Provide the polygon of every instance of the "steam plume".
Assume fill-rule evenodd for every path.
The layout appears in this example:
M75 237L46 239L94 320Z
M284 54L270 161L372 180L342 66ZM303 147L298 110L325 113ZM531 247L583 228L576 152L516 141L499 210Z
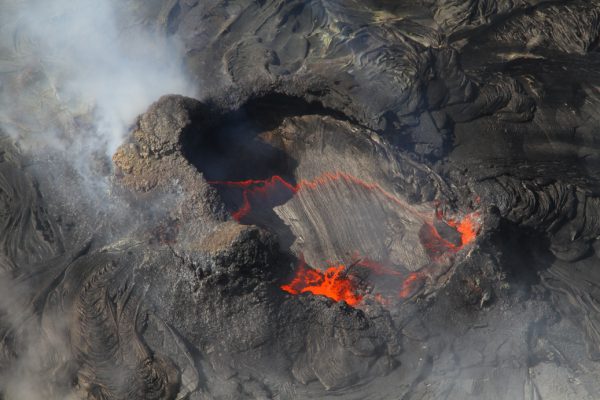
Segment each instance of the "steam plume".
M161 95L169 93L188 95L195 94L181 67L181 49L175 38L169 38L156 27L148 26L141 15L134 15L131 2L116 2L112 0L1 0L0 71L1 82L0 103L3 130L24 141L29 145L88 152L101 150L110 155L121 142L128 127L136 117Z
M79 179L53 182L66 199L72 198L76 192L100 205L116 201L107 195L105 180L95 172L98 157L106 161L123 140L136 117L163 94L173 93L191 96L196 95L193 85L183 72L181 48L175 38L169 37L157 27L145 22L157 19L135 10L132 2L111 0L0 0L0 135L8 134L27 152L39 158L56 153L79 172ZM62 336L62 332L42 332L34 322L25 325L22 320L32 311L23 305L29 305L36 290L24 283L16 289L12 281L14 276L2 261L12 263L16 260L5 260L0 253L0 314L2 318L0 329L20 333L19 353L9 369L0 374L0 397L29 400L70 398L70 387L53 382L52 374L44 375L47 362L58 364L55 357L68 357L68 338ZM109 218L115 225L123 225L122 212ZM52 346L43 338L47 335L58 335ZM16 269L27 270L27 265L15 265Z

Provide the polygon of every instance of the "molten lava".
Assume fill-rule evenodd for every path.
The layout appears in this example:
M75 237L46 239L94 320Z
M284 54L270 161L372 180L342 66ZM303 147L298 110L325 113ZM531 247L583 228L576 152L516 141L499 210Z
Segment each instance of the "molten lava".
M453 243L443 238L432 224L428 223L424 223L419 232L420 241L430 258L434 260L438 260L446 254L457 251L457 246Z
M479 216L479 212L475 212L465 216L462 220L458 221L451 219L446 219L446 223L450 226L456 229L457 232L461 234L461 246L464 246L474 241L478 232L480 228L480 224L477 220Z
M426 272L416 271L407 275L369 260L360 260L348 267L341 264L330 266L323 272L307 266L304 260L301 260L290 283L282 285L281 289L291 294L296 295L303 293L310 293L327 297L337 302L342 301L353 307L358 306L364 298L364 294L368 289L360 279L351 274L354 266L367 269L372 273L384 275L392 279L401 279L394 284L401 286L400 292L392 295L379 293L373 293L373 299L383 305L390 305L395 297L405 299L416 293L423 285L427 276Z
M281 176L275 175L269 179L259 180L231 181L209 181L210 184L219 185L223 185L242 189L242 204L238 209L232 213L232 217L240 223L252 210L252 205L258 203L262 204L266 203L275 204L277 199L283 199L288 198L297 193L304 190L314 190L321 186L341 181L381 194L386 199L391 202L406 208L412 209L415 214L419 214L409 203L383 189L379 184L368 182L349 174L341 172L327 172L311 180L307 180L303 179L296 184L292 184L284 180Z
M433 262L438 262L445 257L455 253L474 241L481 227L479 212L473 212L461 218L449 218L438 208L433 216L424 214L409 203L383 189L379 184L367 182L361 179L342 172L327 172L311 180L301 180L295 185L276 175L268 179L260 180L230 181L212 181L211 184L222 185L241 190L241 205L232 213L232 217L240 223L252 214L253 208L273 207L282 204L301 191L314 189L341 181L378 193L386 200L409 210L423 222L419 234L420 242ZM357 261L348 268L342 264L332 263L324 272L310 267L302 260L296 269L295 274L290 283L282 285L281 289L291 294L310 293L327 297L337 302L344 300L349 306L356 306L363 300L365 288L360 279L351 274L353 268L364 268L374 275L384 276L395 287L393 297L405 299L416 293L424 284L427 274L424 269L406 275L394 268L356 255ZM452 241L440 233L436 227L442 226L449 229L450 236L460 235L460 244L458 237ZM375 292L373 298L383 304L390 304L390 298Z
M420 240L430 257L434 260L438 260L447 254L452 254L457 252L474 241L481 227L479 212L473 212L465 216L460 220L446 217L441 210L437 209L435 214L438 221L440 221L455 230L460 236L460 244L454 243L444 238L431 222L425 222L419 233Z
M346 270L345 265L331 266L322 272L309 267L302 261L296 270L295 275L291 282L280 287L285 291L295 295L308 292L313 294L327 297L337 302L344 300L349 306L355 306L361 301L363 297L359 292L359 288L350 277L345 274Z
M427 248L435 248L434 253L449 251L457 251L474 240L480 228L478 218L480 213L474 212L459 220L445 217L441 210L437 209L435 216L457 231L461 236L461 246L454 244L443 238L431 223L431 217L426 216L405 201L382 188L379 184L368 182L346 173L340 172L327 172L311 180L302 180L295 184L289 183L280 176L275 175L268 179L235 181L210 181L211 184L237 188L242 190L242 198L241 205L237 210L232 212L232 218L240 222L251 213L254 205L259 204L263 207L268 204L273 206L281 204L294 195L304 190L314 190L321 186L341 181L381 194L386 200L410 210L422 219L424 224L424 229L429 231L424 234L426 241L422 244Z
M276 174L275 176L265 180L248 180L236 182L234 181L211 181L210 184L225 185L242 189L242 204L238 210L232 212L232 216L236 221L241 222L252 210L252 204L258 202L265 204L271 204L276 205L278 199L285 199L290 197L298 192L298 185L292 185Z

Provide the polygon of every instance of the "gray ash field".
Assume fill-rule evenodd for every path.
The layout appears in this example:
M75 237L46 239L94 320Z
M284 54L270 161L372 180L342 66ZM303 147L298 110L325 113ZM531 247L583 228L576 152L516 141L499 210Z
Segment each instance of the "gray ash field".
M0 400L216 399L596 400L600 395L600 1L486 0L167 0L83 1L0 0Z

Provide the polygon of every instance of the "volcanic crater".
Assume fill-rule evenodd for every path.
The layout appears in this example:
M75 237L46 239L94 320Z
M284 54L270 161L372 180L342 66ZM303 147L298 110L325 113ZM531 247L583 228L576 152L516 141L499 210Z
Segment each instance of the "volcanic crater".
M254 100L231 116L224 117L226 123L208 130L199 140L188 142L199 151L182 149L185 155L217 190L234 220L246 225L257 225L276 234L282 249L288 249L298 260L298 270L291 283L283 285L282 289L293 294L308 292L325 296L355 306L363 299L366 289L373 298L388 303L394 297L405 298L434 271L439 275L452 263L451 258L474 240L481 227L481 216L476 210L465 213L458 219L448 217L439 200L427 201L417 200L421 193L402 191L401 179L423 181L418 188L433 187L441 178L403 157L374 132L328 115L322 106L303 103L300 99L278 96L271 98ZM289 115L303 110L307 115ZM378 286L386 286L384 296ZM395 281L396 289L390 284L390 279ZM265 122L263 115L268 115L270 120Z
M167 93L153 94L152 104L128 125L127 136L106 157L97 115L103 107L88 109L64 93L72 77L54 54L49 60L36 53L41 34L28 39L21 19L0 16L12 37L0 49L0 264L0 397L8 399L418 399L597 399L600 366L600 303L598 258L600 230L600 192L598 188L600 76L598 72L599 1L478 1L233 0L144 2L127 0L115 8L117 36L106 35L106 41L125 41L139 27L152 28L154 54L162 38L182 52L182 63L199 93L194 97ZM127 79L110 82L109 104L120 104L117 89L137 74L127 74ZM138 56L139 39L124 52ZM161 72L142 83L152 88ZM46 15L55 27L60 11ZM120 70L110 63L105 79Z

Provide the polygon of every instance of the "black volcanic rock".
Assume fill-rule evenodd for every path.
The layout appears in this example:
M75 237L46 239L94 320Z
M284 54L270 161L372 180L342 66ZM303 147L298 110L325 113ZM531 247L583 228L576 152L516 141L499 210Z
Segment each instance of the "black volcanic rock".
M261 0L141 2L126 1L140 19L183 41L186 66L204 95L199 100L175 95L162 96L139 117L126 140L113 155L114 172L99 190L93 190L55 153L29 154L5 136L0 142L0 361L0 397L15 398L15 383L25 382L34 398L137 399L341 398L346 399L596 399L600 352L598 249L600 210L598 184L599 14L597 1L513 1ZM341 279L351 283L361 301L353 305L305 290L297 295L283 289L304 265L324 281L329 268L342 264Z

